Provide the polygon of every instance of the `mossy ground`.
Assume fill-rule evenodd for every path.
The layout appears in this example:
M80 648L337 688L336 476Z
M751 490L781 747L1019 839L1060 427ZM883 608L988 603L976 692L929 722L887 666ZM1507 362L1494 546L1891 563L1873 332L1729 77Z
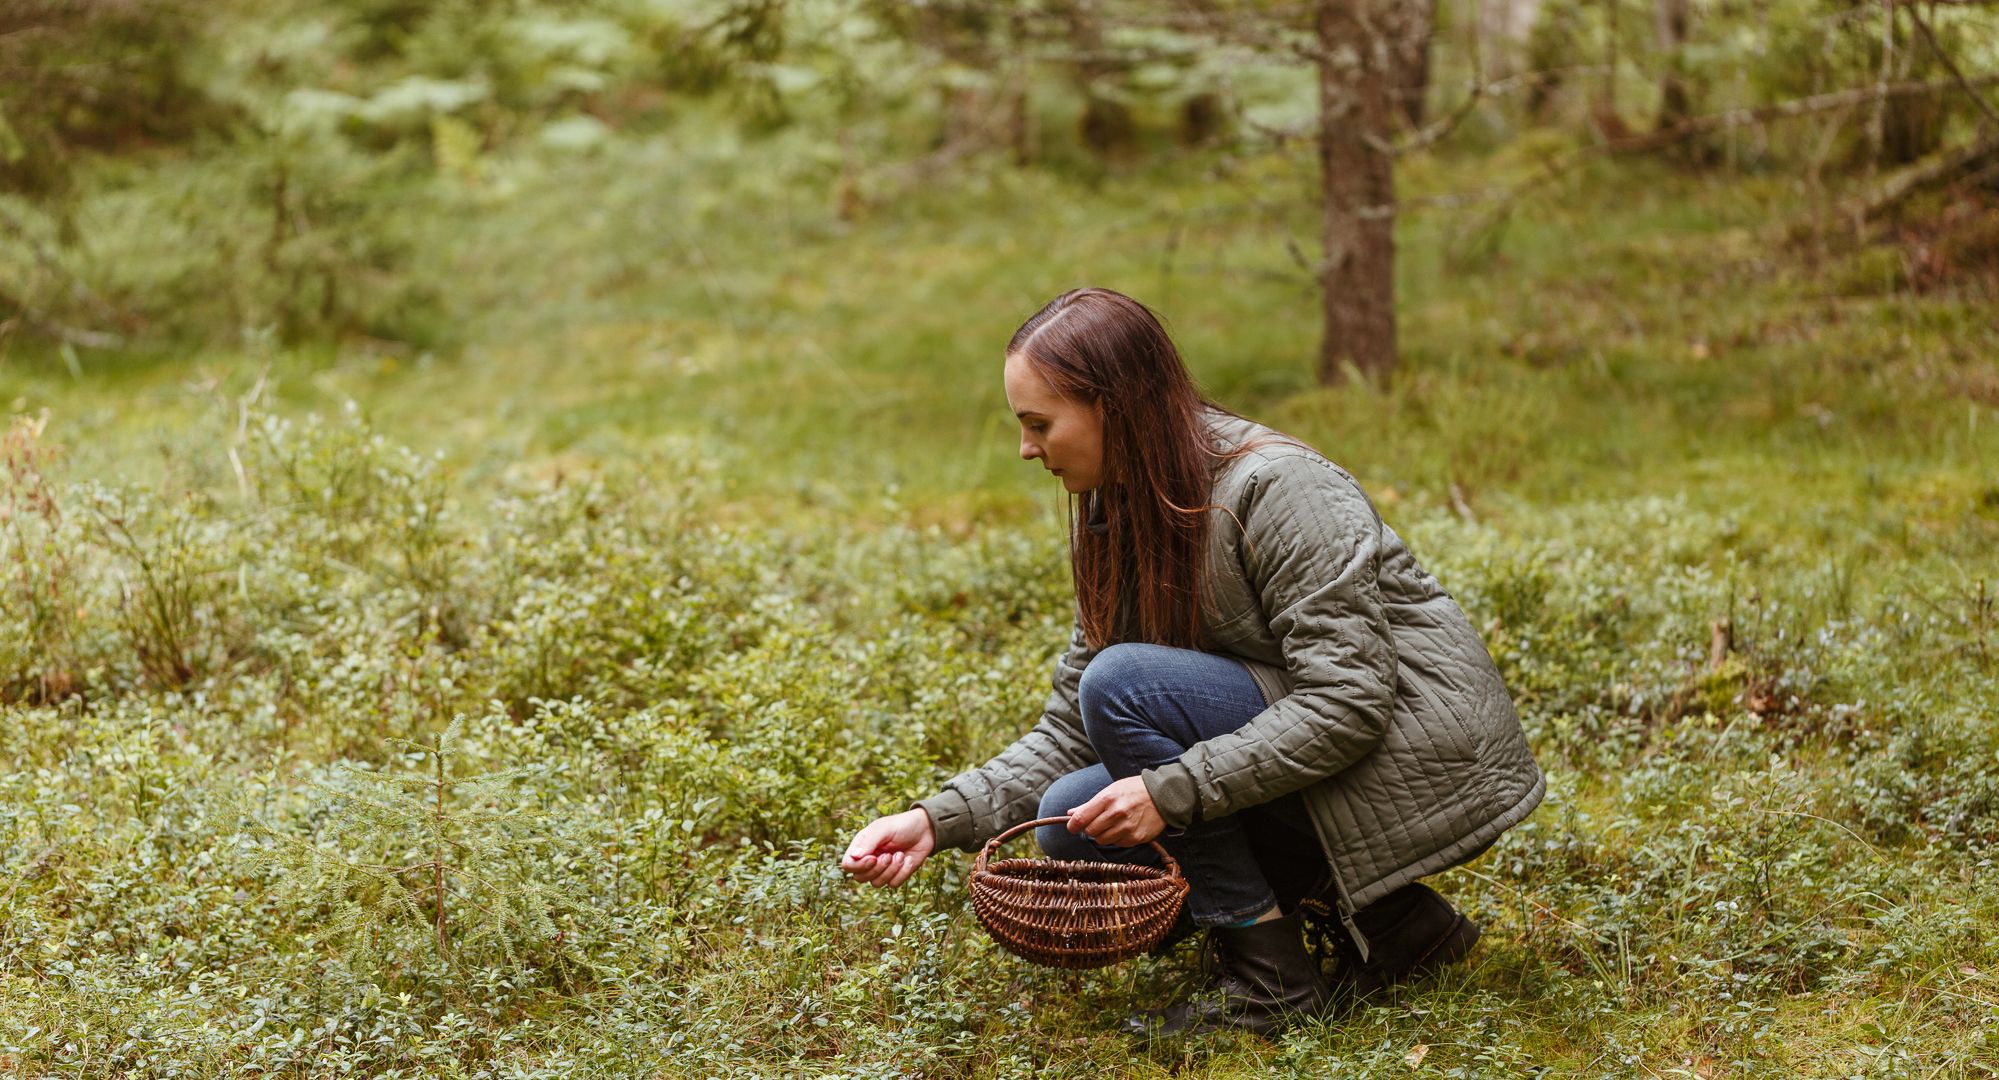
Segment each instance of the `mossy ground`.
M29 1075L904 1075L1989 1076L1999 1071L1999 728L1999 413L1994 278L1970 271L1913 292L1899 248L1805 250L1782 227L1821 201L1787 179L1602 162L1495 215L1490 204L1410 215L1399 228L1403 369L1390 386L1315 387L1316 307L1283 242L1312 234L1300 162L1227 158L1090 181L988 168L929 185L881 184L860 220L838 219L828 169L778 143L706 153L659 139L559 165L520 163L503 195L467 190L419 227L423 265L454 301L463 349L433 356L366 344L151 355L12 356L0 370L0 406L50 417L39 439L62 513L9 518L5 672L64 679L55 702L16 676L0 735L0 1070ZM1547 804L1481 861L1437 883L1488 928L1473 961L1364 1013L1267 1042L1226 1036L1140 1049L1109 1030L1117 1015L1170 994L1189 955L1074 976L1022 967L977 932L951 855L893 894L849 887L833 864L851 830L998 748L1031 722L1067 620L1059 500L1017 448L999 386L999 350L1017 322L1058 291L1086 282L1123 289L1161 310L1200 380L1224 403L1311 440L1351 469L1488 638L1551 782ZM1533 169L1525 152L1412 161L1405 196L1477 188ZM463 716L452 767L513 772L434 801L424 743ZM389 872L430 858L460 872L442 949L421 876ZM376 803L400 814L344 828Z

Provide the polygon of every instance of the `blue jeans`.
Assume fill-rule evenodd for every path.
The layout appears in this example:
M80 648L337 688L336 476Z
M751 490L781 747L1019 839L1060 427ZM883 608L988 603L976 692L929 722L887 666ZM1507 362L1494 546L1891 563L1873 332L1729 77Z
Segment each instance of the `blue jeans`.
M1083 724L1101 763L1059 777L1043 795L1038 816L1060 816L1083 804L1113 781L1174 760L1195 743L1239 729L1265 708L1261 692L1241 663L1217 654L1128 642L1103 649L1085 667L1078 692ZM1197 926L1214 927L1258 916L1280 901L1291 905L1327 880L1326 862L1300 797L1295 792L1233 815L1164 834L1158 840L1180 864L1190 886L1186 912ZM1162 864L1150 844L1131 848L1104 847L1057 824L1037 828L1036 839L1049 858Z

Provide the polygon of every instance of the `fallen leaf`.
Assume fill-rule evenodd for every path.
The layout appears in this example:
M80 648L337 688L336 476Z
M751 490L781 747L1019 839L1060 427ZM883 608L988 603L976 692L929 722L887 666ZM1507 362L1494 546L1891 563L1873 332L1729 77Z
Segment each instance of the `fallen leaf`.
M1405 1061L1411 1069L1419 1068L1430 1050L1427 1044L1416 1044L1405 1056Z

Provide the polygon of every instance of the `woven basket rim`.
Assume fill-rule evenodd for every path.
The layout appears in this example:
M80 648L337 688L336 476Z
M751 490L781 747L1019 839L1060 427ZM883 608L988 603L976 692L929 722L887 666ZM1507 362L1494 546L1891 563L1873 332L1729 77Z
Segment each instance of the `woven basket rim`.
M1001 844L1027 830L1044 825L1066 822L1069 818L1065 815L1037 819L1024 822L1004 831L990 839L979 852L974 864L974 874L992 872L989 863ZM1080 860L1034 859L1009 858L993 865L1036 863L1058 867L1072 864L1095 867L1104 866L1116 866L1158 872L1155 868L1126 863L1099 863ZM1172 879L1185 880L1177 860L1156 839L1147 842L1162 859L1166 875Z
M1042 858L992 859L1000 844L1030 828L1066 821L1064 816L1025 822L991 839L980 851L967 884L977 918L996 942L1011 953L1037 963L1064 968L1100 967L1137 955L1163 937L1191 889L1174 858L1156 841L1150 843L1165 863L1165 869L1130 863ZM1063 879L1064 872L1087 873L1092 880Z
M1175 876L1160 868L1140 864L1023 857L1012 857L990 863L977 873L994 877L1009 878L1010 872L1020 870L1078 872L1131 880L1170 880Z

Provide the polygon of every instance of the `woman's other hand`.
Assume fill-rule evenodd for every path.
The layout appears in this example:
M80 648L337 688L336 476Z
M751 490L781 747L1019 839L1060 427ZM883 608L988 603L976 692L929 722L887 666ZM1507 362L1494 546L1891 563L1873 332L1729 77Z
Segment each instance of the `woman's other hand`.
M935 831L928 814L920 807L876 819L857 833L840 861L841 869L856 879L881 887L896 887L908 879L935 848Z
M1165 824L1141 778L1134 776L1114 781L1081 806L1068 811L1067 829L1072 833L1083 833L1100 846L1131 847L1153 840L1163 832Z

